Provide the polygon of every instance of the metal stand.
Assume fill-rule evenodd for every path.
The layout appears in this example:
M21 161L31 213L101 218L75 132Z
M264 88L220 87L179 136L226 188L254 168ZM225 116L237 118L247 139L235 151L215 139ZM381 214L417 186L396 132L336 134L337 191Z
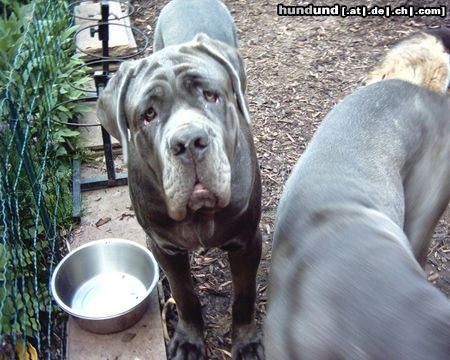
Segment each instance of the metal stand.
M116 174L112 149L111 137L105 129L101 126L104 153L106 165L107 175L93 178L81 179L81 162L77 159L73 160L73 190L73 219L78 223L81 219L81 192L83 191L100 189L108 187L127 185L128 182L127 173ZM94 37L96 32L100 41L102 41L102 58L106 60L109 56L109 3L105 0L101 0L101 19L98 24L98 29L91 28L91 36ZM98 98L101 95L109 80L109 61L107 60L102 62L102 71L97 71L93 74Z

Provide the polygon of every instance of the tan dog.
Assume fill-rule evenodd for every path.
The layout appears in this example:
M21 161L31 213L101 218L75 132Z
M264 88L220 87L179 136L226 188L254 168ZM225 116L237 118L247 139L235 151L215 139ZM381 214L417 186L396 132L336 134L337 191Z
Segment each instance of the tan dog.
M387 52L383 61L370 72L365 80L366 85L385 79L401 79L426 88L438 93L445 94L449 85L450 77L450 31L445 29L441 29L415 33L402 40L395 46Z

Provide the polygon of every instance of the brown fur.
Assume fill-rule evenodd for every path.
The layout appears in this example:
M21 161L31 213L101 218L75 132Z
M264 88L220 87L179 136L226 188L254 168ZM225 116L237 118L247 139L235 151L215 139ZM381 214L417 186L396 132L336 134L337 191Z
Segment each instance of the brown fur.
M450 74L449 65L449 56L441 38L435 36L424 32L419 32L404 39L387 52L382 62L373 69L367 76L365 80L365 84L370 84L381 80L394 78L404 80L426 88L437 93L446 94L449 83Z

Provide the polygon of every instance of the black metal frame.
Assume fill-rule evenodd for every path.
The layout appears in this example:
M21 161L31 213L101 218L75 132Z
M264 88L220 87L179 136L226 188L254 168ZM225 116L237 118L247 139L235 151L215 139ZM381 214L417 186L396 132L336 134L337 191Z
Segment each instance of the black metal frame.
M116 174L112 149L111 135L101 126L103 145L103 149L105 158L107 174L100 177L81 179L81 161L75 158L72 165L73 169L72 193L73 197L73 219L78 223L81 219L81 192L83 191L100 189L108 187L127 185L128 181L127 173L122 173ZM97 30L91 31L91 36L95 36L96 32L100 41L102 41L102 59L106 59L102 64L102 71L95 71L94 76L97 97L101 95L109 80L109 24L108 20L109 16L109 5L106 0L101 0L101 20L98 21L98 26Z

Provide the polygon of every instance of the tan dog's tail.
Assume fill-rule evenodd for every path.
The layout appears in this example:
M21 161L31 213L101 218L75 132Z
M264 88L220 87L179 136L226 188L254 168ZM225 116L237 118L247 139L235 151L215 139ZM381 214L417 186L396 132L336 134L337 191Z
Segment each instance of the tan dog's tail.
M385 79L399 79L404 80L442 94L446 94L449 85L450 77L450 30L439 29L415 33L402 40L395 46L387 52L382 62L373 69L366 77L364 81L366 85Z

